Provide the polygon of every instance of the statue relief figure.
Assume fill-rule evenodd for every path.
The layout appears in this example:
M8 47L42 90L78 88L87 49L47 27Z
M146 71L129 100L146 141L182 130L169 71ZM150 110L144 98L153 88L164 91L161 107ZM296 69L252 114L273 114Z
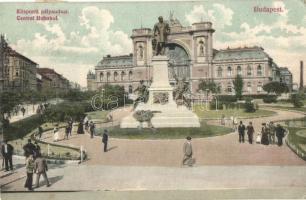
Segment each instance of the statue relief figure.
M138 60L143 60L143 53L144 55L143 51L143 47L140 45L138 48L138 52L137 50L138 56Z
M199 56L204 56L204 42L201 40L199 43Z
M161 16L159 17L158 18L159 22L154 25L153 31L152 48L153 46L154 55L165 55L165 47L167 40L167 36L168 36L170 32L170 28L168 24L169 23L164 22L162 16Z

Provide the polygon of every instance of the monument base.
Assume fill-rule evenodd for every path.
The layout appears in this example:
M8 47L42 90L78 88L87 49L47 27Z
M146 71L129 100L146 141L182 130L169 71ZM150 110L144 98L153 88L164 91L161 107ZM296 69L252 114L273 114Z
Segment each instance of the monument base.
M151 121L152 126L156 128L175 127L200 127L199 119L193 112L189 110L184 106L178 106L173 99L173 89L169 83L168 72L168 58L165 56L155 56L152 58L153 72L153 81L149 89L149 98L147 103L140 103L131 114L126 117L121 121L120 126L122 128L136 128L140 126L144 127L148 127L148 123L144 123L140 124L133 116L136 111L143 110L147 111L149 110L153 112L153 117Z
M193 112L189 110L184 106L177 106L176 104L158 105L150 105L142 103L140 104L139 104L135 110L121 121L120 126L122 128L136 128L140 126L144 127L144 128L148 127L148 123L145 122L141 125L133 116L134 112L138 111L139 110L149 110L154 112L153 118L151 119L151 123L154 128L178 127L200 127L200 123L198 118Z

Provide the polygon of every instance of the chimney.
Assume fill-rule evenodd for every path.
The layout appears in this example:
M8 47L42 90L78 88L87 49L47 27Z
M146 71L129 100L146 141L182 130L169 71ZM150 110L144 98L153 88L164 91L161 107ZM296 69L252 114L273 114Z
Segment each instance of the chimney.
M303 69L303 61L300 61L300 90L303 90L303 84L304 86L303 81L303 72L304 74Z

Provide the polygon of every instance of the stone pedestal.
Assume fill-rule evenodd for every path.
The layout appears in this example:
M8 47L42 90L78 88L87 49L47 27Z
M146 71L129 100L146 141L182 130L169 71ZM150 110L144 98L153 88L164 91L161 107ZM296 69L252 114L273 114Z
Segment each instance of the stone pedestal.
M177 106L173 98L173 89L169 82L168 71L168 58L165 56L155 56L152 58L153 72L153 81L149 89L149 98L147 103L140 103L131 114L126 117L121 121L120 126L122 128L137 128L140 124L133 116L134 112L140 110L150 110L154 112L154 115L151 121L152 125L156 128L167 127L200 127L199 119L193 112L189 110L184 106ZM143 123L143 127L147 127L147 123Z

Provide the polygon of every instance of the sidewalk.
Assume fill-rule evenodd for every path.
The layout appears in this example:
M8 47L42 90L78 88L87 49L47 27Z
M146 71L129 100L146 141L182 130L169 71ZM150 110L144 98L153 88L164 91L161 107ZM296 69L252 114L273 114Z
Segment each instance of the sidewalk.
M49 179L52 184L51 187L46 187L43 183L42 186L34 191L69 191L86 190L95 191L102 190L121 191L162 190L199 190L254 189L270 189L293 188L306 188L306 168L302 166L219 166L183 167L153 167L131 166L75 165L51 165L48 174ZM21 177L25 175L25 168L17 171L15 176L20 178L8 184L1 178L2 188L3 191L25 191L24 185L25 179Z

